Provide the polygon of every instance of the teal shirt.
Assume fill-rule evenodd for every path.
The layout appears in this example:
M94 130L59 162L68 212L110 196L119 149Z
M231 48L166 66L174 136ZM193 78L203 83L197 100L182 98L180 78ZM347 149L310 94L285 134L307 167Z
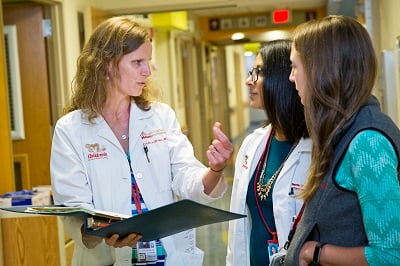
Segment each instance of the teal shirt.
M355 192L359 200L362 212L364 224L369 244L365 249L365 255L369 265L400 265L400 188L397 171L398 162L396 154L392 145L388 139L378 131L370 130L366 130L357 134L351 142L335 178L339 186Z
M252 220L250 238L250 266L261 266L269 265L268 244L268 240L272 240L272 235L267 231L259 214L256 199L257 196L254 190L254 183L256 178L257 168L253 174L248 186L246 201ZM267 159L266 176L264 182L264 185L284 161L293 145L293 143L288 141L279 141L274 137L272 137ZM263 215L269 228L274 232L276 231L275 220L273 214L273 204L272 193L275 183L274 181L269 196L266 200L259 201Z

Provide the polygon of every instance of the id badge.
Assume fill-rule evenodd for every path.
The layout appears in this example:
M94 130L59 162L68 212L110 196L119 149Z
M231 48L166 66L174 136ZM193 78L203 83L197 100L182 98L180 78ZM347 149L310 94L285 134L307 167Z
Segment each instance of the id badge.
M268 240L268 247L269 261L271 261L273 255L277 253L278 253L279 245L278 241L275 239L271 240Z
M146 262L157 261L157 256L156 241L152 241L148 242L138 242L136 246L137 250L137 261L140 262Z

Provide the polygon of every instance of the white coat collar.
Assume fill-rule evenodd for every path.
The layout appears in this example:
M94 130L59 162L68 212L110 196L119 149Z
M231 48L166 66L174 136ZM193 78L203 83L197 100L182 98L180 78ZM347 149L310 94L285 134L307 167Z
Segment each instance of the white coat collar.
M306 138L301 138L292 152L285 163L278 177L285 174L294 164L296 164L300 157L302 153L311 153L311 140L310 138L304 139Z

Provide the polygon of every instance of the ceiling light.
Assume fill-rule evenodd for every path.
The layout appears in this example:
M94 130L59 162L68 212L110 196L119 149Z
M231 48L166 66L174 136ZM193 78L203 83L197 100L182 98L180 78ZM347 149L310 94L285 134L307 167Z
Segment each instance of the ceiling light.
M243 33L239 32L232 34L231 39L234 40L239 40L244 39L245 35Z

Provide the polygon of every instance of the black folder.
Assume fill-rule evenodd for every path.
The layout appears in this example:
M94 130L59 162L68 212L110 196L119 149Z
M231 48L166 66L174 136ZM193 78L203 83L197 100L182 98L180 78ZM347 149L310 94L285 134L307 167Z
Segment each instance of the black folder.
M125 216L113 213L79 208L60 206L21 206L2 208L3 210L10 211L34 214L55 215L85 215L85 233L102 237L109 237L117 233L121 238L131 233L138 233L142 235L141 241L145 242L162 238L168 236L190 229L202 226L247 217L244 215L230 212L195 202L191 200L184 199L149 211L129 218ZM97 227L92 227L95 222L102 221L102 225Z

